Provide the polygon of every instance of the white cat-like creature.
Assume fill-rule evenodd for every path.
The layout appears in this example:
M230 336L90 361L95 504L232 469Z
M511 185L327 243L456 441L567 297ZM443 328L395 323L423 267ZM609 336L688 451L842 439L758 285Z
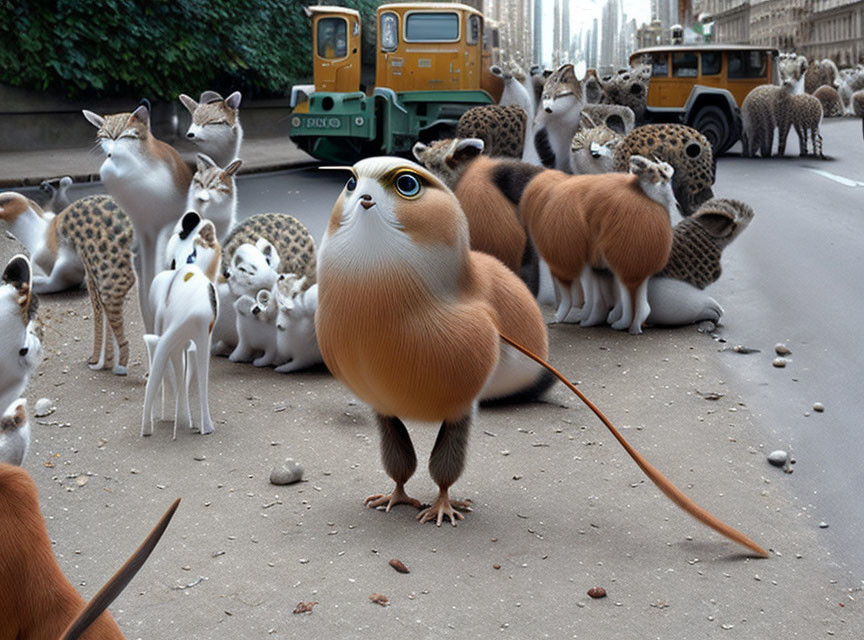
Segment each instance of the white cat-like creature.
M23 394L30 376L42 361L43 353L41 342L33 329L32 321L38 305L37 299L32 293L32 274L29 260L22 254L13 257L6 266L0 278L0 407L8 407Z
M20 398L8 407L0 419L0 463L22 466L28 452L30 443L30 426L26 410L26 402L25 398Z
M200 407L200 434L211 434L214 429L210 412L208 395L210 336L220 310L214 282L221 258L221 251L212 222L203 219L195 212L187 212L180 221L168 244L169 254L175 269L161 272L154 280L150 290L151 302L155 311L155 334L144 335L150 357L150 372L146 386L141 436L152 436L154 423L153 406L159 389L167 377L168 386L174 386L175 406L174 439L178 424L192 426L188 395L193 378L197 378Z
M277 366L275 370L280 373L288 373L301 370L323 362L315 331L315 315L318 304L318 284L313 285L304 291L305 277L299 278L294 274L282 274L276 288L278 311L276 326L277 350Z
M236 211L237 205L235 175L242 164L242 160L235 159L223 168L206 154L197 153L196 171L189 188L185 210L198 212L202 218L212 221L215 226L220 243L225 241L229 233L236 223Z

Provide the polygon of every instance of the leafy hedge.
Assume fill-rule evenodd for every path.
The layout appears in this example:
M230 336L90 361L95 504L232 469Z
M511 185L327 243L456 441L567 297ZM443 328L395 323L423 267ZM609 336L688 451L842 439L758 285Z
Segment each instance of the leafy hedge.
M246 96L283 95L294 83L311 79L311 22L302 8L315 2L311 0L0 0L0 83L36 90L47 90L71 98L144 96L155 99L174 100L181 91L195 96L202 90L222 87L242 90ZM331 3L357 8L365 18L364 27L382 0L337 0Z

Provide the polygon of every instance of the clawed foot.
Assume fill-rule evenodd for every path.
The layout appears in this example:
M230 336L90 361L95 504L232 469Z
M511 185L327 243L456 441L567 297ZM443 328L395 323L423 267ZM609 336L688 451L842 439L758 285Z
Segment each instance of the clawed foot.
M440 527L445 516L450 520L453 527L457 526L457 520L463 520L464 516L460 511L470 512L472 503L469 499L463 501L457 500L450 500L447 494L439 497L433 505L422 510L417 516L417 520L423 523L433 520L436 520L436 525Z
M398 504L408 504L419 510L422 506L419 500L409 497L401 486L397 486L391 494L377 494L367 497L364 502L369 508L382 509L388 513L392 507Z

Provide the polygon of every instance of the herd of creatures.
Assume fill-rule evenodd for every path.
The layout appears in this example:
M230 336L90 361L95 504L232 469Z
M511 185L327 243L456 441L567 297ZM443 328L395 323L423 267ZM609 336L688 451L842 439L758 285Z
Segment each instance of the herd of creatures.
M0 285L0 406L7 407L0 420L0 552L0 591L0 635L28 639L80 637L123 638L106 608L147 556L176 508L176 502L138 552L87 608L54 559L33 481L23 468L31 434L23 391L43 357L35 325L39 296L86 285L93 306L94 340L89 367L127 374L130 345L123 326L126 296L136 282L149 364L140 435L152 435L157 412L164 418L173 398L174 426L213 432L207 389L211 354L291 373L321 363L374 410L380 433L383 465L396 485L390 493L370 495L365 504L388 511L399 502L416 506L420 522L461 521L471 502L450 499L449 490L463 472L470 429L479 404L537 400L557 379L583 396L543 361L549 356L547 328L537 300L542 270L548 268L557 298L554 322L609 326L638 335L645 325L677 325L720 320L723 308L703 290L721 277L721 253L748 225L755 214L745 202L713 196L716 165L709 142L698 131L681 124L641 125L650 74L643 66L603 78L567 64L549 74L493 69L506 80L501 104L467 110L455 138L414 145L415 162L397 157L370 158L340 169L349 173L319 248L300 219L285 213L258 214L238 223L235 176L241 165L240 92L179 97L193 119L186 136L199 146L195 168L188 167L174 148L152 136L146 100L130 113L103 115L84 110L106 157L99 172L107 193L68 202L69 178L42 185L51 199L44 207L16 192L0 193L0 217L31 256L17 255L6 265ZM835 73L793 55L781 59L782 85L756 88L742 105L744 151L770 156L774 129L779 128L781 155L789 128L810 132L821 156L818 126L831 101L864 116L864 67ZM440 493L429 507L404 490L418 463L404 420L441 423L428 467ZM592 408L648 476L682 509L759 556L768 556L756 543L696 506L632 448L596 408ZM196 428L189 396L196 388L200 405Z

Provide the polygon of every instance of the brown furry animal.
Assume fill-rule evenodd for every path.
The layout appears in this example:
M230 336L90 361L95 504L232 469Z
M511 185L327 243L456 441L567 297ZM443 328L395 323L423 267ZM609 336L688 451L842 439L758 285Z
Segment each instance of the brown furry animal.
M839 117L843 115L843 105L837 90L830 86L824 85L819 87L813 92L813 96L819 100L822 106L824 117Z

